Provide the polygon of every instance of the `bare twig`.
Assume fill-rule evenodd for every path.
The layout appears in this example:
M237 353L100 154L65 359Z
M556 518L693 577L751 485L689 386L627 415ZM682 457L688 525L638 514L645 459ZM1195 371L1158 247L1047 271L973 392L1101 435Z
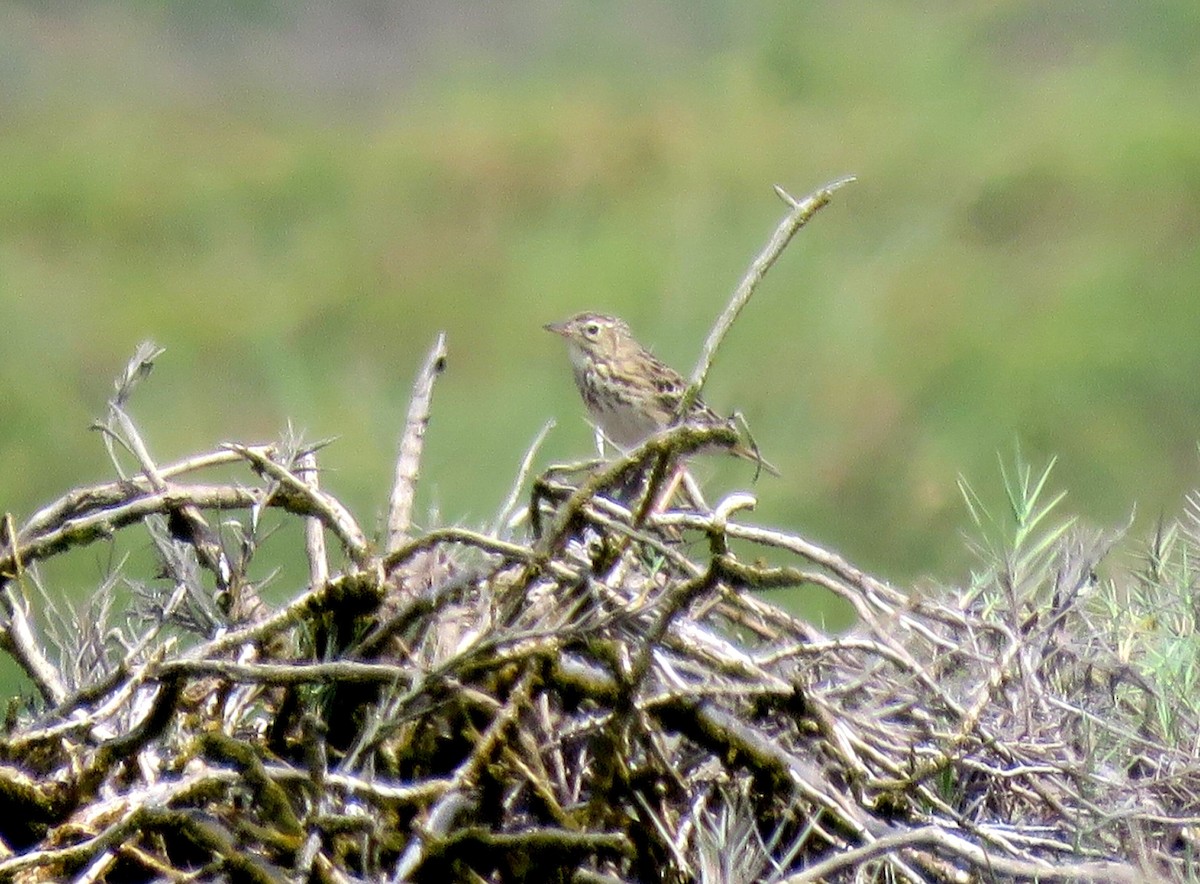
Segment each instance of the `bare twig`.
M1135 868L1126 864L1108 862L1104 863L1057 864L1016 861L994 855L939 827L928 826L919 829L887 835L858 848L840 852L798 874L783 879L780 884L804 884L827 881L838 871L858 867L870 859L924 847L940 848L979 872L1012 880L1038 882L1094 882L1098 884L1135 884L1146 880Z
M43 559L75 546L84 545L110 537L117 529L138 523L149 515L168 515L182 506L194 506L205 509L230 509L251 507L264 496L259 489L224 486L182 486L170 485L165 491L141 495L131 489L120 502L71 516L40 534L31 536L25 529L20 532L22 539L21 554L27 562ZM0 556L0 572L12 568L13 559L10 553Z
M65 698L68 692L59 671L49 660L42 651L29 619L29 613L23 601L13 589L11 582L5 580L0 591L3 608L3 617L0 621L0 646L14 658L36 686L47 703L57 704Z
M109 404L109 417L104 436L114 467L119 471L120 465L111 444L113 439L119 439L134 456L142 474L155 492L162 493L168 491L167 482L149 452L140 432L124 408L137 384L150 373L156 358L165 351L149 342L143 342L116 383L117 394ZM185 503L172 510L172 533L195 549L199 561L215 576L218 588L225 589L230 587L233 575L229 560L217 537L196 507Z
M66 519L82 511L112 506L129 499L131 490L145 491L152 490L151 482L143 476L135 476L126 480L76 488L51 504L40 509L26 522L19 533L22 540L59 525ZM220 450L190 457L159 469L159 475L165 480L209 468L238 462L244 459L240 453L227 449ZM272 456L274 448L268 445L242 446L267 458Z
M438 375L444 370L447 352L444 332L439 334L414 383L405 426L400 444L386 525L385 553L393 552L408 539L426 428L430 417L433 386Z
M278 483L280 487L268 500L271 504L301 510L318 518L334 532L357 565L364 566L369 558L368 542L364 533L352 515L340 501L320 491L317 487L304 481L285 467L266 456L262 450L236 444L226 444L226 448L239 454L265 475ZM275 504L275 497L281 499Z
M482 533L459 528L448 527L433 530L398 548L382 560L384 571L388 573L408 560L417 553L441 544L455 543L470 546L481 550L489 554L502 556L512 561L533 561L536 557L535 553L529 548Z
M0 605L4 609L0 621L0 647L9 652L34 683L47 702L58 703L66 696L67 691L60 672L44 655L35 636L29 617L29 600L13 586L21 587L25 576L23 555L18 534L14 526L11 514L5 513L0 526L3 530L3 544L0 549L8 548L8 553L0 564Z
M784 250L792 238L817 212L831 201L834 192L855 180L852 175L833 181L798 202L777 185L776 193L790 206L790 210L778 226L765 247L755 259L735 290L728 304L711 331L679 405L678 417L687 414L702 390L709 370L723 339L767 272Z
M177 659L149 667L150 677L217 676L229 681L273 685L282 685L336 683L399 684L408 681L413 675L411 671L393 664L340 661L307 664L291 663L274 664L266 663L237 663L223 660Z
M309 585L316 586L324 584L329 578L329 567L324 537L324 529L321 521L314 517L308 517L304 522L306 554L309 566ZM319 492L319 477L315 452L308 451L302 454L297 464L296 476L311 488L314 493Z

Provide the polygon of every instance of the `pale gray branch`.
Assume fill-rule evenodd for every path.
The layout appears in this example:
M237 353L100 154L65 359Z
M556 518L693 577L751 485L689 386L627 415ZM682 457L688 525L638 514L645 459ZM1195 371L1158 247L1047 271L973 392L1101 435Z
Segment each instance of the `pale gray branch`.
M224 446L240 454L266 476L278 483L284 492L281 496L290 501L289 508L295 506L298 498L336 534L351 557L357 564L364 565L369 557L369 545L365 535L355 519L341 502L306 482L285 467L265 455L261 450L231 443Z
M4 618L0 620L0 644L21 666L47 702L53 704L59 703L67 696L68 692L60 673L44 654L34 633L24 601L15 591L11 582L5 581L2 588Z
M320 519L315 517L309 517L304 520L305 542L305 549L309 567L309 586L323 585L329 578L329 567L324 535L324 526ZM299 458L296 472L299 479L311 488L314 494L319 493L319 476L315 452L307 451Z
M830 202L835 191L855 180L854 176L847 176L829 183L798 202L777 185L775 191L792 209L779 224L765 247L754 260L732 295L731 299L707 338L700 358L691 376L679 407L679 416L688 413L703 387L712 363L725 336L767 272L779 257L794 235L822 208Z
M412 513L426 428L430 417L434 382L445 366L446 355L445 332L440 332L414 383L403 434L401 438L388 514L384 553L392 553L408 540L412 520Z

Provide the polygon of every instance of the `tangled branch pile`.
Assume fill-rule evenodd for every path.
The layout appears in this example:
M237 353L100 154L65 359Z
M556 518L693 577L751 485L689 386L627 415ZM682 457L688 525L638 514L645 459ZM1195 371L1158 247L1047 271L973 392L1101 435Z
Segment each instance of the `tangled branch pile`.
M728 431L679 427L572 483L559 471L536 478L530 507L510 506L491 532L444 528L408 536L417 441L403 451L385 551L376 553L347 509L317 486L314 451L236 445L159 468L124 410L125 393L114 400L108 436L138 458L138 474L107 485L76 489L9 534L3 557L6 649L20 661L41 697L11 715L0 748L0 876L3 880L468 881L1150 880L1194 874L1197 716L1192 705L1166 699L1115 652L1087 599L1106 541L1058 530L1035 536L1046 514L1026 473L1017 488L1025 534L967 589L944 601L906 596L800 537L751 525L739 517L754 499L735 493L713 507L653 507L674 463ZM133 583L139 600L123 623L102 623L117 577L96 592L103 601L58 634L58 660L46 656L37 637L36 562L138 524L150 532L161 558L161 575ZM310 582L283 608L268 609L249 576L266 511L304 521ZM851 636L831 637L754 598L756 588L819 585L852 603L862 624ZM232 461L246 464L253 481L203 485L195 474ZM792 566L754 565L757 547L792 557ZM345 563L331 572L323 538L336 537ZM214 532L203 513L242 511ZM427 394L441 351L435 350L419 388ZM420 408L407 438L420 440Z
M167 466L157 465L125 407L157 351L141 351L120 383L104 431L115 465L132 457L137 469L108 484L74 490L19 527L8 518L0 555L3 645L30 678L39 696L10 710L0 745L0 880L33 881L977 881L1133 881L1195 878L1200 718L1195 697L1174 690L1194 673L1195 610L1188 606L1200 518L1159 533L1144 573L1101 583L1095 573L1114 538L1050 525L1040 479L1023 469L1009 487L1016 531L998 540L978 499L967 495L982 533L981 569L968 586L931 599L903 593L800 536L756 526L744 517L754 498L738 492L713 505L665 490L690 452L732 440L728 428L676 427L615 462L544 472L522 504L531 454L493 527L414 532L410 515L432 385L444 355L440 339L415 386L384 538L373 545L348 509L318 485L316 451L289 441L273 446L232 445ZM113 572L85 611L62 613L48 601L37 563L132 528L148 532L158 556L154 574ZM309 575L281 608L260 599L255 556L272 524L300 522ZM850 602L860 621L853 634L833 637L756 598L766 587L820 587ZM1194 651L1173 682L1144 659L1171 640ZM203 482L207 470L245 466L234 481ZM134 602L116 614L115 596L129 588ZM1153 615L1154 629L1128 628Z

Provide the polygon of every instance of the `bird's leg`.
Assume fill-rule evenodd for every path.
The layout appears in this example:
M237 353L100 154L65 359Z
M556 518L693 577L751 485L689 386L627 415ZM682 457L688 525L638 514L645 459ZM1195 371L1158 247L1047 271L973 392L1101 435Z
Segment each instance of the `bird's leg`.
M679 492L682 486L687 496L694 502L698 500L703 501L699 497L699 489L687 469L686 464L680 462L674 466L671 476L660 491L649 512L653 514L660 514L668 508L673 497Z
M708 512L709 508L704 499L698 484L690 472L685 466L682 473L682 483L684 492L689 503L699 512Z
M694 483L684 463L676 463L672 468L672 472L669 478L660 488L646 514L651 515L661 514L669 507L672 499L679 491L682 483ZM682 532L675 526L666 526L659 529L666 540L676 542L682 540ZM692 496L689 488L687 496Z
M667 509L676 494L680 495L685 506L689 506L700 512L705 512L709 510L698 484L685 462L679 462L674 467L670 478L664 485L649 511L653 514L660 514Z

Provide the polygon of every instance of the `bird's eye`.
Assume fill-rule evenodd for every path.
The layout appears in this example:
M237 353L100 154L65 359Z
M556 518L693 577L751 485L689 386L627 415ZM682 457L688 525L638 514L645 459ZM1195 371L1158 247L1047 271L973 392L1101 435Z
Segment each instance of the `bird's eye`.
M600 327L598 323L593 322L586 325L584 329L584 335L589 338L594 338L600 333Z

